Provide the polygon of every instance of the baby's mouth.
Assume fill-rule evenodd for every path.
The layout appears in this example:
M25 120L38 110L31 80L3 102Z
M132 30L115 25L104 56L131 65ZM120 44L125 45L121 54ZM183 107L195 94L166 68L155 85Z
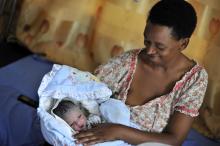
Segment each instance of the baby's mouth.
M86 128L86 126L84 125L82 125L80 126L79 127L80 130L85 130Z

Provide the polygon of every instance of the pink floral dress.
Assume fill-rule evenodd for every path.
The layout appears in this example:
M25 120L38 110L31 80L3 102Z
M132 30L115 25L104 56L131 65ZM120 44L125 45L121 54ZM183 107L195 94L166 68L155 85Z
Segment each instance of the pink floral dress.
M177 82L170 93L163 95L148 102L143 105L133 106L128 106L131 112L131 121L140 126L141 130L148 131L156 132L161 133L167 124L170 116L176 111L180 112L189 116L194 117L198 115L198 111L203 101L204 96L206 89L208 80L208 76L204 68L197 64L183 76L182 79ZM135 71L138 58L138 54L140 53L141 49L135 49L127 52L121 55L116 58L110 60L107 64L99 66L95 72L95 73L100 80L107 84L116 96L117 94L116 98L125 102L127 97L128 90L132 81L133 77Z

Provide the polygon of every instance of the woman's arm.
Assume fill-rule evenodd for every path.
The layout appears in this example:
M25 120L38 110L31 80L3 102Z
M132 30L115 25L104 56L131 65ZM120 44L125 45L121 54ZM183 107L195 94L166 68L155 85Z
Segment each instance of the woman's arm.
M93 144L102 142L106 141L117 140L122 140L128 143L133 144L138 144L146 142L157 142L164 143L177 146L177 145L181 145L185 138L186 138L187 134L191 127L193 120L193 118L184 114L177 112L176 111L170 120L166 129L167 130L162 133L149 133L125 126L117 124L113 124L107 123L98 125L95 127L89 130L82 132L79 133L73 136L78 140L79 143L88 144Z
M177 146L177 145L181 145L184 140L186 137L191 127L193 120L193 118L184 114L177 112L171 117L171 119L168 124L166 129L167 130L162 133L148 133L141 131L139 131L135 132L136 131L130 129L129 132L124 133L126 139L122 139L124 140L128 139L128 141L126 142L133 144L137 144L145 142L157 142L164 143ZM131 135L127 134L130 133ZM131 131L135 131L133 132Z

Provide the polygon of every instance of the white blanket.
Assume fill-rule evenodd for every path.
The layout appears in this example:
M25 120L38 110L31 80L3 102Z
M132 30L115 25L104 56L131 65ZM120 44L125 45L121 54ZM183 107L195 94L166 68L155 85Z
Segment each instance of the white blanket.
M87 108L90 113L101 116L108 122L124 124L124 125L131 126L130 119L130 112L124 103L118 100L110 99L110 97L112 94L111 90L104 84L100 82L97 78L88 72L83 72L77 69L68 66L62 65L54 65L52 69L49 73L45 75L38 90L39 97L39 101L38 114L40 118L41 124L41 130L46 141L52 145L59 146L65 145L70 146L76 145L75 140L72 136L75 132L65 121L58 117L56 117L50 114L50 110L54 105L54 101L59 101L67 97L71 98L75 102L81 102L84 107ZM111 146L130 145L119 140L117 141L107 142L99 144L96 144L96 146Z

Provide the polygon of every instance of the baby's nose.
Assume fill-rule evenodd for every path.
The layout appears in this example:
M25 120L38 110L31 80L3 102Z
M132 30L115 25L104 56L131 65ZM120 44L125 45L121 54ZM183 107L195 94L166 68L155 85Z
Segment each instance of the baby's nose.
M84 126L84 123L80 121L78 121L77 124L77 126L81 128L82 127Z

